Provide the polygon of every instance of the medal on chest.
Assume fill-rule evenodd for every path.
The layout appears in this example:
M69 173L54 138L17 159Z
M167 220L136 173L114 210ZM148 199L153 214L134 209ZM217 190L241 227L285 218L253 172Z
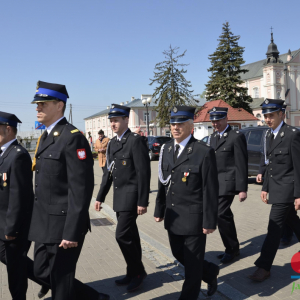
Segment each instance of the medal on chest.
M4 187L8 186L7 185L7 181L6 183L7 179L7 173L3 173L3 177L2 175L3 179L3 183L4 181L3 186Z
M188 175L189 177L189 172L184 172L184 177L182 178L182 182L186 182L187 180Z

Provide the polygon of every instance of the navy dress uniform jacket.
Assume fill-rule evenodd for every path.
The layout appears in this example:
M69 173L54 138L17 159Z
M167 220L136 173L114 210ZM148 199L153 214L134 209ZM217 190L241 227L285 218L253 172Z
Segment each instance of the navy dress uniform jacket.
M120 142L117 142L117 137L112 138L108 147L108 162L116 161L112 173L107 171L107 161L105 168L101 186L96 201L103 202L113 183L113 208L115 212L128 211L136 210L138 206L147 207L148 205L151 171L150 166L150 162L147 145L145 142L144 138L132 132L128 129Z
M240 192L246 192L248 189L248 158L247 145L246 140L244 134L238 131L232 130L230 124L219 140L217 138L217 133L212 133L210 140L210 146L214 148L216 157L218 173L219 187L219 196L228 195L236 195Z
M218 188L217 171L215 155L213 149L202 142L197 140L192 136L177 160L174 164L174 140L170 141L165 144L162 159L163 178L165 179L171 174L170 184L164 186L159 180L154 217L164 218L165 229L176 235L198 235L203 233L203 228L210 229L215 229L217 224L218 200ZM182 179L185 172L189 173L185 182Z
M40 146L36 154L35 181L35 195L32 219L29 235L29 239L41 243L60 243L63 239L75 242L81 241L90 228L89 207L94 187L93 160L92 154L87 140L84 135L64 118L56 124L46 139Z
M269 146L271 136L270 129L267 135L266 141L267 151L267 159L269 159L269 163L267 167L262 190L269 193L269 198L268 203L272 204L277 203L287 203L294 202L295 198L300 198L300 158L299 154L300 144L300 131L293 127L284 123L272 143L271 148Z
M10 236L17 237L21 236L27 238L31 217L33 202L33 196L32 175L31 166L32 162L29 153L15 140L6 150L0 158L0 239L6 242L5 235ZM4 174L6 174L7 178L4 182Z

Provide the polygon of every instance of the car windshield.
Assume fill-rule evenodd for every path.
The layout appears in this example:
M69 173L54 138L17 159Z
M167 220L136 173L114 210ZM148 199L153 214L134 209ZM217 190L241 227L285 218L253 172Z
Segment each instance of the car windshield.
M156 142L162 145L162 144L166 143L166 142L171 140L173 138L167 137L159 137L155 139L155 143Z

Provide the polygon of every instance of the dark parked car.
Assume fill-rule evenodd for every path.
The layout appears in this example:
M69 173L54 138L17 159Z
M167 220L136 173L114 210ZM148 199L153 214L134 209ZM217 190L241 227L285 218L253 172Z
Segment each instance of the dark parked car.
M172 138L167 136L148 136L148 140L149 154L150 160L154 160L154 159L159 157L160 150L162 145L168 141L172 140Z

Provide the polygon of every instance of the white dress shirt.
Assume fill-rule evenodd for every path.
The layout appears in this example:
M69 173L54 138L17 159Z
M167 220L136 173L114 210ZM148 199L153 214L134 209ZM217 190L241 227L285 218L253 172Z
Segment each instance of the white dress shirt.
M277 135L283 124L283 122L282 120L278 127L274 130L271 129L271 131L274 135L274 139L275 139Z
M124 134L129 130L127 128L126 131L124 131L122 135L119 137L117 134L117 140L119 141L123 138Z
M52 130L58 122L64 118L66 118L64 116L62 117L49 126L47 127L46 128L46 129L48 133L48 136L50 134Z
M229 126L228 123L226 127L220 134L219 132L220 137L220 139Z
M191 137L191 133L188 137L181 142L179 143L177 143L175 139L174 140L174 154L175 152L176 147L175 146L178 144L180 146L178 153L177 159L178 158L184 149Z
M2 154L1 152L0 156L2 156L6 150L16 139L14 139L8 142L2 146L1 145Z

